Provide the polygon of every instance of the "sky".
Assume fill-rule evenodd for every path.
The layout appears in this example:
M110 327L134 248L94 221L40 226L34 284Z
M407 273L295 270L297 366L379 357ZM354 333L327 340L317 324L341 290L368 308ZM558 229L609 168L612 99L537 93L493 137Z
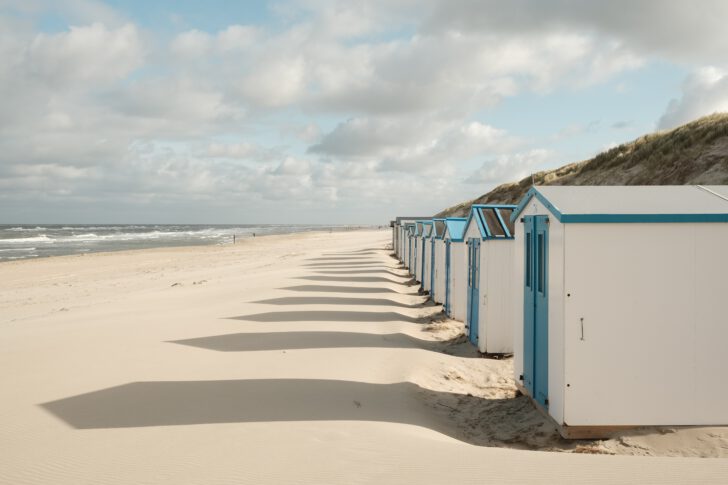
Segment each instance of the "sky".
M532 173L584 159L652 131L668 129L713 112L728 111L728 1L614 0L606 2L565 0L371 0L192 1L0 0L0 223L260 223L383 224L398 215L429 215Z

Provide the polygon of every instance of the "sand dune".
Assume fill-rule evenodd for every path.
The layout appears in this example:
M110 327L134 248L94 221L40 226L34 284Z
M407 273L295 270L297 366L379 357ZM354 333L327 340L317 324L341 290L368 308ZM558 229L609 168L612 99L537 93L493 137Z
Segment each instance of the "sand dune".
M604 442L570 442L560 439L554 428L524 397L516 397L510 360L482 359L462 336L462 325L439 317L440 307L428 304L384 248L390 237L388 230L344 233L315 233L257 238L229 246L163 249L69 257L0 264L0 377L6 388L0 403L0 484L149 483L192 484L255 483L726 483L728 460L694 457L728 457L728 434L724 428L641 430Z

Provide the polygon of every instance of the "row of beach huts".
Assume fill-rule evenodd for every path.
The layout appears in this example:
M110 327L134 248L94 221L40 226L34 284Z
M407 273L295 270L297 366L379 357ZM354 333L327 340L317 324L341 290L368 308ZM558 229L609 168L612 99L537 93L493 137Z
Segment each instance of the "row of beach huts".
M624 426L728 425L728 186L540 186L531 188L518 205L473 205L467 218L398 217L392 224L394 253L434 302L443 304L443 311L452 318L464 322L469 340L484 354L513 354L515 379L519 389L556 422L563 436L570 438L605 436Z

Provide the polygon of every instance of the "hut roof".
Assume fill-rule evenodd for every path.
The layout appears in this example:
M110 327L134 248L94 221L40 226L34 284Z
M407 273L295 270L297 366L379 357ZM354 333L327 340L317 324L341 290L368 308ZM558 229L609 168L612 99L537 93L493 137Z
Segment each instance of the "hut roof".
M530 200L535 197L562 223L657 222L728 222L728 186L721 186L681 185L683 186L537 186L530 189L511 216L513 222L521 214Z

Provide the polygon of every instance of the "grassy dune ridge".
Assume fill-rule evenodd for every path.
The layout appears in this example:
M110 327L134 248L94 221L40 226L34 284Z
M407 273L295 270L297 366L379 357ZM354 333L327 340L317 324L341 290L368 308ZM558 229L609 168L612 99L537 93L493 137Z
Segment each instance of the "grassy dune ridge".
M517 203L532 185L691 185L698 184L717 185L728 184L728 113L720 113L701 118L672 130L649 134L606 151L588 160L573 163L551 170L538 172L517 182L502 184L484 195L443 210L435 217L451 217L468 215L472 204L495 203Z

